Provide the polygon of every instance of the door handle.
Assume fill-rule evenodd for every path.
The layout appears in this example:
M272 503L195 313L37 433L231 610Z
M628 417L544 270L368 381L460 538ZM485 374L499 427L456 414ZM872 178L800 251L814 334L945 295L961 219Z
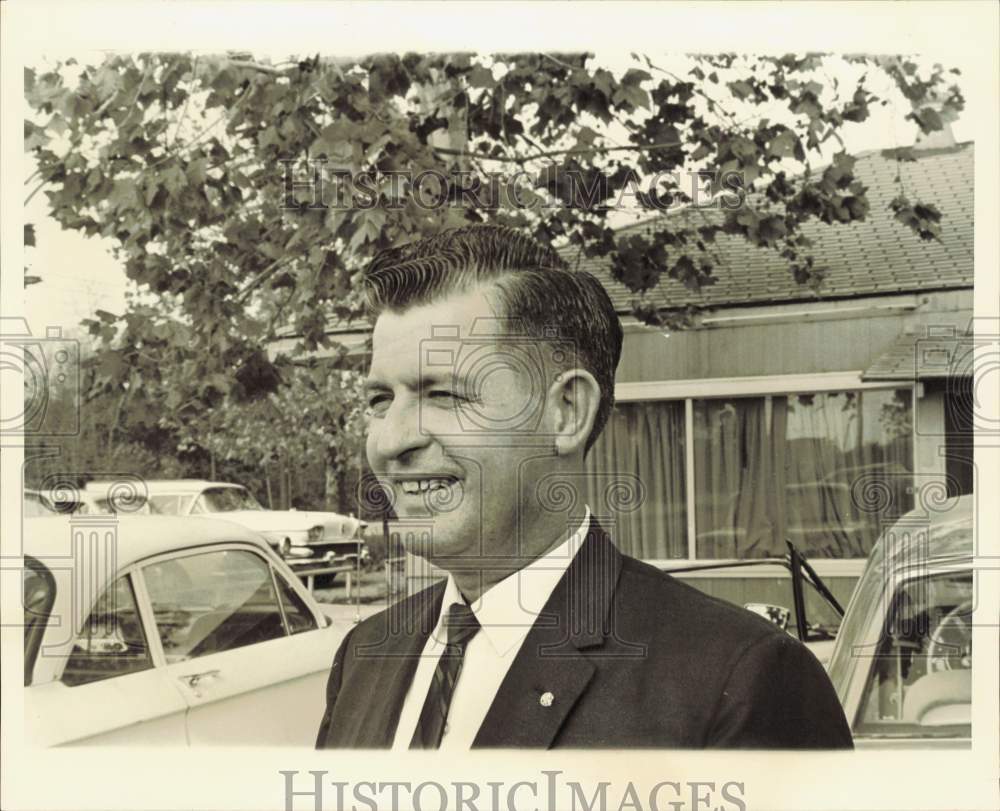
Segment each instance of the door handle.
M200 683L204 680L217 678L220 674L220 670L216 669L194 674L190 674L179 676L179 679L187 684L190 688L197 688Z

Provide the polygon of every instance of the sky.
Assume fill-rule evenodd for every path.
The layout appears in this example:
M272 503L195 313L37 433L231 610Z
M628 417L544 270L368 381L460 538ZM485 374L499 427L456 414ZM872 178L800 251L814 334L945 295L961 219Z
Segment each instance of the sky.
M31 273L43 277L43 282L25 289L25 313L30 323L43 332L45 326L60 326L66 335L76 335L81 319L91 317L97 308L120 314L126 306L125 296L129 286L121 264L112 256L112 241L98 237L88 238L75 232L65 230L48 216L45 193L37 193L25 209L25 221L35 225L37 247L26 249L25 259ZM869 120L860 125L847 126L843 134L848 151L854 153L868 150L904 146L913 142L916 126L902 120L902 113L889 107L874 106ZM967 99L967 112L951 126L957 142L971 140L971 111L986 103L978 88L969 84L968 70L963 70L964 76L957 79ZM633 63L626 51L596 51L595 60L618 74ZM670 56L654 57L654 62L670 68ZM962 58L954 58L946 67L953 65L963 69ZM846 74L838 77L845 84L854 81ZM272 55L272 61L280 61L284 56Z

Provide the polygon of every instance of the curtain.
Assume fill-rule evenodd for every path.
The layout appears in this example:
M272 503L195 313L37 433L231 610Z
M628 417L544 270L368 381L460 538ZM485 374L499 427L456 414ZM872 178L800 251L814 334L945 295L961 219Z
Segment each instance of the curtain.
M622 552L641 559L687 558L687 520L686 516L684 403L652 401L616 405L603 432L587 455L586 497L590 508L610 532Z
M866 557L883 528L912 507L912 448L910 391L904 389L694 401L696 546L699 558L758 558L784 555L786 537L809 556L845 558Z
M696 548L698 558L754 558L779 556L784 553L784 512L780 507L784 473L780 457L780 444L774 441L776 430L782 427L783 415L776 415L770 401L764 398L741 398L728 400L708 400L695 402L695 462Z

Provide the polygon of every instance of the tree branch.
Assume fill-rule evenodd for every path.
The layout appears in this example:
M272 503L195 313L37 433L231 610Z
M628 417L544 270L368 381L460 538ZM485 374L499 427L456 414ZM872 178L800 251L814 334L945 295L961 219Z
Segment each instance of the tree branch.
M273 262L261 272L238 293L235 299L236 303L241 303L245 302L249 295L281 267L291 261L292 257L285 256L278 259Z
M733 114L706 93L696 84L692 84L696 93L704 98L711 105L719 110L728 117L735 127L739 126ZM688 84L685 81L672 72L655 65L646 56L646 64L651 68L665 74L679 83Z
M227 59L227 63L232 66L252 70L270 75L279 76L285 76L288 69L281 69L271 66L242 60L232 59Z
M678 146L682 145L683 141L672 141L652 144L620 146L598 147L586 149L569 149L544 152L531 156L518 157L502 156L489 156L472 152L443 147L434 147L434 151L443 155L462 156L469 156L479 160L523 164L531 160L572 154L577 155L602 154L611 152L626 151L638 152Z
M584 68L581 66L574 66L559 59L547 53L542 53L542 56L548 59L554 63L560 66L573 71Z
M173 136L170 140L171 149L177 140L181 127L185 120L192 94L190 91L187 96L179 118L175 128ZM195 55L191 70L192 80L196 79L197 73L196 74L199 56Z

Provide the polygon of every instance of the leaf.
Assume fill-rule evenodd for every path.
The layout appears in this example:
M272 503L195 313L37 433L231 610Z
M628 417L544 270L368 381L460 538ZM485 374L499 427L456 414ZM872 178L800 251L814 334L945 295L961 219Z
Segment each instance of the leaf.
M624 75L622 79L622 84L629 85L636 85L644 81L648 81L652 80L652 75L645 70L630 68Z
M23 230L23 242L25 247L36 247L35 226L32 224L25 223Z
M636 85L623 85L615 95L615 102L624 101L633 108L649 109L650 104L649 95L647 91Z
M356 229L349 242L350 247L355 250L360 250L364 244L376 241L380 235L386 219L386 212L381 209L373 209L366 211L360 211L355 217Z
M934 108L929 107L925 107L919 111L915 111L906 117L916 122L924 135L929 134L933 132L942 130L944 126L941 116Z
M733 82L729 82L728 86L733 95L740 100L744 100L753 94L753 90L750 84L743 80L738 80Z
M709 146L701 142L691 154L690 157L692 161L699 161L708 156L711 151Z
M776 157L783 158L794 154L799 141L796 135L790 130L786 129L773 138L768 147L768 153Z
M477 65L468 73L468 81L471 87L480 88L492 88L496 83L491 70L481 65Z
M48 143L50 139L43 129L25 119L24 126L24 151L29 152L43 147Z

